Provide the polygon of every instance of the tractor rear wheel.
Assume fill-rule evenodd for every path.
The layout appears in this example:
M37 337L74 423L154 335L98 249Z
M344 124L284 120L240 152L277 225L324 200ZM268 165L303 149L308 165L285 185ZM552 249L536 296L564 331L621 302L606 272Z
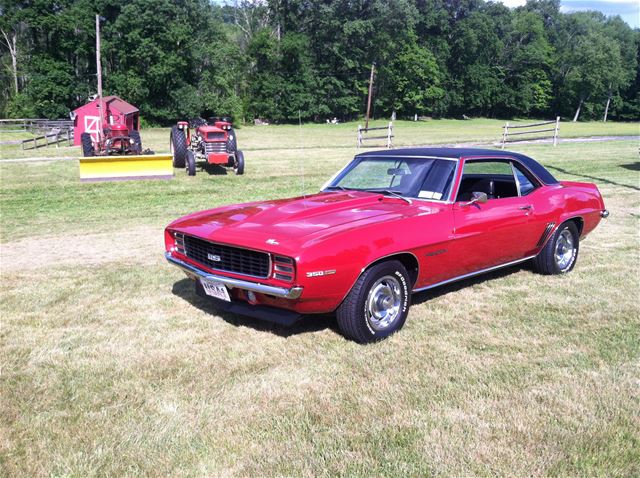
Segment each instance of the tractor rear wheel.
M235 157L235 161L234 166L233 168L236 175L242 175L244 172L244 165L245 165L243 153L242 151L237 151Z
M140 135L139 131L135 130L131 130L130 137L134 142L132 146L132 151L136 154L141 154L142 152L142 144Z
M227 153L232 154L234 154L237 150L237 141L234 129L230 129L228 132L227 143Z
M84 158L85 157L91 157L95 156L94 148L91 136L89 133L81 133L81 145Z
M185 167L185 162L188 150L186 136L183 130L181 130L176 126L171 127L170 140L170 150L173 156L173 166L177 168Z
M186 156L186 166L187 174L190 176L195 176L196 174L196 164L195 155L192 150L188 150Z

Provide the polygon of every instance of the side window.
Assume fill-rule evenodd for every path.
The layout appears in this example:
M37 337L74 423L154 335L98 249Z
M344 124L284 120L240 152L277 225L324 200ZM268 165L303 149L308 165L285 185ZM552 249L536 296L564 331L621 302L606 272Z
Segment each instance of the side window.
M469 201L474 192L484 192L489 200L506 198L518 196L518 188L510 160L489 160L483 159L481 160L467 160L464 165L462 177L456 201Z
M520 196L524 196L528 194L534 190L536 186L525 174L515 163L514 166L514 171L519 190Z

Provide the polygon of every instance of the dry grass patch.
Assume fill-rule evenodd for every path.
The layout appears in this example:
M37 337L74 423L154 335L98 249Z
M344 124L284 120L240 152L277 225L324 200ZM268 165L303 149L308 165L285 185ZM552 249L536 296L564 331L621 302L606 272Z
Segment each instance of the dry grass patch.
M583 244L576 269L565 277L541 277L522 266L414 296L412 311L403 331L384 342L364 347L346 341L337 333L334 317L308 318L290 329L218 312L194 294L193 285L162 259L162 226L181 213L223 203L289 195L318 188L347 158L345 151L326 147L318 152L256 150L246 178L179 174L174 181L91 185L79 184L71 164L2 165L2 204L0 247L0 473L9 476L308 476L327 475L358 476L504 475L511 476L637 476L640 459L640 322L638 309L640 188L638 171L623 166L637 164L637 143L528 147L521 149L544 161L560 179L597 181L612 214Z

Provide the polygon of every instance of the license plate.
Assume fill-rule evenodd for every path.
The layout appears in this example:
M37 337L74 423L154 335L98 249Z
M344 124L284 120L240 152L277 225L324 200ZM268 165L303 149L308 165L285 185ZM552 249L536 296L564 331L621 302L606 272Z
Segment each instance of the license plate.
M201 279L200 281L206 294L213 297L226 301L230 301L229 293L227 288L224 284L220 282L212 281Z

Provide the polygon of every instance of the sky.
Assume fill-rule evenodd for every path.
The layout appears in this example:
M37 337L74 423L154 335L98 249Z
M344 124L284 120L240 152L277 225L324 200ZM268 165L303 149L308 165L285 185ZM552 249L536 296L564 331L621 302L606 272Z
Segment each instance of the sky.
M633 28L640 28L640 0L561 0L561 11L568 13L576 11L589 10L594 10L599 11L608 16L618 15ZM500 0L506 5L510 7L520 6L525 4L526 0Z

